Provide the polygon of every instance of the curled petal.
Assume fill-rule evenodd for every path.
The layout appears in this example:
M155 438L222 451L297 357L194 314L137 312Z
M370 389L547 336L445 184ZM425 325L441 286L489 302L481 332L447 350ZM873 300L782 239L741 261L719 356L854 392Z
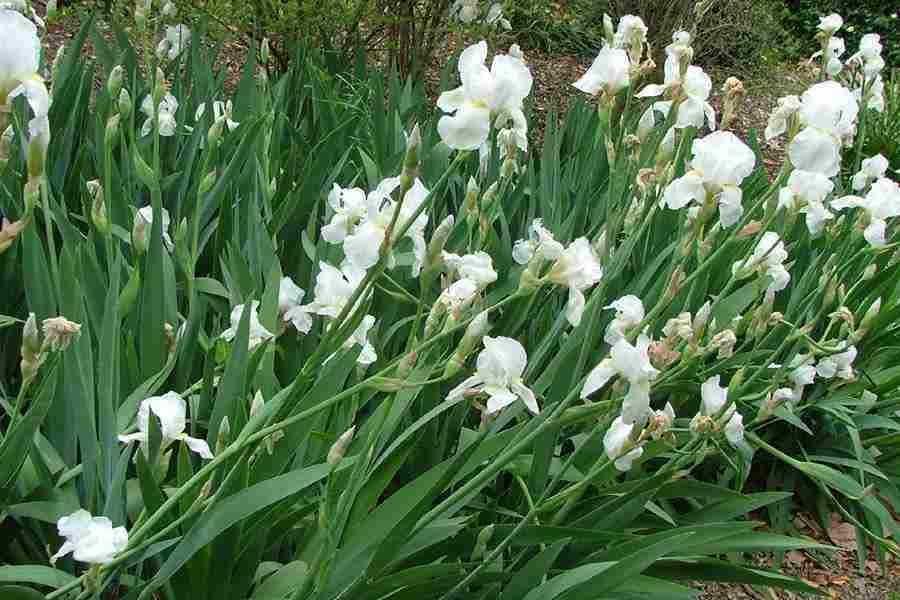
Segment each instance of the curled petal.
M181 438L185 443L189 449L197 454L204 459L212 459L213 455L206 441L186 435Z
M613 365L611 360L607 358L600 362L588 375L581 391L581 399L586 398L596 391L600 389L606 385L612 377L616 376L617 372Z
M514 393L521 399L529 411L535 415L539 414L540 410L533 392L521 382L516 381L512 383L511 388Z

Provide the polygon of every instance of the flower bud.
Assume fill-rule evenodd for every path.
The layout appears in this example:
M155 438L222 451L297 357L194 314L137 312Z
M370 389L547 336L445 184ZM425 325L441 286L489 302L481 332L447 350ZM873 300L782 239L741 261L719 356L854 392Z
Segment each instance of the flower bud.
M216 440L216 445L215 454L219 454L223 452L230 442L230 421L228 415L225 415L221 420Z
M417 361L418 357L417 353L415 351L411 351L405 354L399 363L396 371L398 378L407 379Z
M615 43L614 44L615 32L614 25L612 19L609 14L603 13L603 23L604 37L607 43L610 47L614 47Z
M404 387L404 383L402 380L394 378L378 376L374 376L367 379L365 384L368 388L387 393L393 393L402 390Z
M437 269L442 262L442 253L449 237L452 232L455 222L455 217L451 214L446 217L435 229L429 242L423 267L423 271L428 272Z
M860 329L867 330L870 328L873 322L878 315L880 311L882 303L881 297L878 297L868 309L860 323Z
M24 187L23 193L25 209L25 216L30 215L35 206L40 202L40 183L36 180L29 179L26 183Z
M133 220L132 237L132 247L134 252L138 255L140 255L147 251L148 245L148 233L147 229L148 225L146 221L136 212Z
M488 544L493 535L495 525L491 524L482 529L477 536L475 545L471 557L472 561L476 561L482 559L486 553Z
M92 221L96 229L103 235L109 234L110 230L110 225L105 204L103 190L99 180L93 180L86 183L89 195L92 199L91 206L91 215Z
M408 173L410 177L414 177L419 161L419 151L422 141L419 125L415 124L407 138L406 143L406 153L404 161L404 172Z
M13 128L11 125L6 127L6 128L0 136L0 168L3 168L6 164L11 154L11 148L15 133Z
M260 63L263 65L268 65L269 61L270 53L270 43L268 38L264 37L261 42L260 47Z
M120 122L120 115L117 114L112 116L108 119L105 131L105 136L104 140L106 145L111 149L115 148L118 138Z
M862 279L867 281L873 279L877 271L877 265L873 263L868 266L863 272Z
M150 189L156 189L158 185L155 171L145 162L139 151L136 149L132 151L132 156L136 174L143 184Z
M165 79L165 75L161 68L157 66L156 71L155 80L153 89L152 98L154 109L154 113L158 112L158 108L161 101L167 92L167 84Z
M470 177L468 181L464 205L467 212L470 213L476 213L478 205L478 197L480 193L480 189L474 177Z
M119 93L118 98L118 110L121 117L126 119L130 116L133 106L132 100L130 94L127 89L123 88Z
M44 360L44 356L42 352L41 340L34 313L29 313L29 316L24 326L22 335L21 358L20 367L23 382L29 382L33 379Z
M225 125L225 118L219 118L214 121L208 131L207 138L207 148L215 148L221 138Z
M107 91L111 99L117 98L122 88L124 75L124 67L121 65L116 65L110 72L107 82Z
M174 19L177 15L177 7L173 2L169 1L164 4L164 5L161 11L162 17L169 19Z
M344 457L347 450L351 442L356 429L357 427L353 426L339 436L339 437L331 447L327 455L327 464L334 466L340 462Z
M214 170L208 173L201 181L198 187L198 194L203 195L210 191L216 182L217 178L217 172Z
M542 283L541 279L534 274L530 268L522 271L518 288L518 293L521 295L531 295L538 289L541 287Z

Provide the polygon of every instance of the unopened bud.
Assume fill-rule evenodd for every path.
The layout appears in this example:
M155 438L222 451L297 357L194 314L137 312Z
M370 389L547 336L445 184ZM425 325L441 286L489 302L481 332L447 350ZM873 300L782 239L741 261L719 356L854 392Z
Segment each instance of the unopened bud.
M150 189L156 189L158 185L155 171L146 163L138 150L136 148L132 153L133 162L136 174L143 184Z
M147 251L148 245L148 224L145 219L141 216L139 212L136 212L133 220L132 237L132 247L134 252L138 255L140 255Z
M877 271L877 265L873 263L866 268L863 273L862 278L864 280L871 280L875 275Z
M612 19L609 14L603 13L603 23L604 37L606 41L608 46L614 47L614 42L615 32L614 25Z
M335 443L331 447L327 455L327 464L334 466L340 462L344 457L347 450L351 442L356 429L357 427L353 426L339 436Z
M198 195L204 195L211 190L217 179L217 174L215 170L208 173L201 181L198 187Z
M261 42L260 47L260 63L263 65L268 65L270 53L270 43L268 38L264 37Z
M154 107L154 112L158 111L159 104L167 92L167 86L164 73L160 67L157 67L156 71L154 88L153 89L152 99Z
M414 176L415 170L417 169L419 160L419 151L422 141L419 125L415 124L407 138L406 150L406 154L404 162L404 171L411 172L409 176Z
M215 454L219 454L227 448L230 440L230 435L231 431L230 426L230 421L228 415L225 415L221 420L216 440L216 445Z
M118 104L119 114L123 118L127 118L130 116L133 106L132 100L130 94L127 89L123 88L119 93L118 98Z
M531 295L538 289L541 287L542 283L541 279L534 274L531 269L524 269L520 277L520 282L518 288L518 293L522 295Z
M107 235L110 231L110 225L105 204L103 189L98 180L93 180L86 183L89 195L92 199L91 206L91 215L92 221L96 229L103 235Z
M122 65L116 65L110 72L107 82L107 91L110 98L115 99L119 94L122 88L124 73L124 69Z
M442 261L442 254L448 239L454 227L455 219L452 214L446 217L435 229L429 242L424 263L424 267L425 271L433 270L439 267Z
M482 559L486 553L488 544L493 535L495 525L491 524L482 529L477 536L476 541L471 558L474 561Z
M215 148L221 138L225 125L225 118L220 118L215 120L208 131L207 138L208 148Z
M468 182L464 204L467 212L474 213L477 211L478 197L480 193L480 189L474 177L470 177Z
M21 352L21 361L20 365L23 382L28 382L33 379L44 359L41 349L41 341L35 315L34 313L30 313L23 328Z
M6 128L0 136L0 168L5 166L11 154L11 148L15 133L13 128L11 125L6 127Z
M107 146L111 149L115 147L118 140L119 129L120 125L120 113L112 116L108 119L105 131L105 137L104 139Z
M680 291L686 278L684 271L679 265L675 270L670 277L666 293L669 298L675 298Z
M411 351L403 356L397 367L397 376L403 379L407 378L411 372L417 361L418 356L415 351Z

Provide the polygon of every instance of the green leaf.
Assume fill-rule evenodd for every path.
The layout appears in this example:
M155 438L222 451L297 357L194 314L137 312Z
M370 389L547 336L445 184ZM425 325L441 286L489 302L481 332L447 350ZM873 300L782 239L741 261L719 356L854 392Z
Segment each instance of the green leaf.
M67 585L77 578L67 573L51 567L40 565L23 565L11 566L7 565L5 566L0 566L0 583L28 583L50 587L55 589Z
M568 570L533 589L522 600L552 600L580 585L592 580L609 572L616 564L614 561L605 563L591 563Z
M542 551L531 559L520 569L513 576L501 595L499 600L520 600L531 590L539 586L563 550L568 544L568 540L561 540Z
M219 535L237 523L270 506L300 492L326 477L331 469L328 464L320 464L308 468L295 470L278 477L272 478L244 489L220 502L204 513L176 547L144 590L142 596L146 597L153 590L162 585L188 561L192 556L205 547Z
M44 600L44 595L30 588L12 585L2 585L0 588L0 597L4 600Z

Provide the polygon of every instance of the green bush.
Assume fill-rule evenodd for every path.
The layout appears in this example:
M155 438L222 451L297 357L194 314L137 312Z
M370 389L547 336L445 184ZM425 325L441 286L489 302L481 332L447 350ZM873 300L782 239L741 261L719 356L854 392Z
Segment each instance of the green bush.
M783 0L779 9L779 18L787 35L782 41L781 46L784 51L797 58L807 57L820 49L814 38L820 18L832 13L838 13L843 17L845 25L837 34L845 39L848 55L854 53L863 34L870 33L879 33L884 50L883 55L888 64L897 65L900 59L900 6L895 2L880 0L856 0L852 2L841 0Z

